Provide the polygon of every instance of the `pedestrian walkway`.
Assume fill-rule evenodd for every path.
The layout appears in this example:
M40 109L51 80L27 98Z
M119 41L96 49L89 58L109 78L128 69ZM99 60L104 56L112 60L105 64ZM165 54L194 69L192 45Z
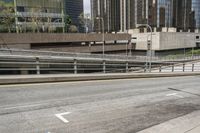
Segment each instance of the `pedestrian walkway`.
M200 133L200 111L195 111L197 112L194 112L190 114L174 119L171 120L166 122L152 127L139 132L137 133Z

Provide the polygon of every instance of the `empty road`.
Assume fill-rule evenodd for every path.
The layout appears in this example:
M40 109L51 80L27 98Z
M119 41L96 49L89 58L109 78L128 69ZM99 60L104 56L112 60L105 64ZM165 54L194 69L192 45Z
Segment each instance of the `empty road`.
M173 77L169 78L135 79L114 80L104 81L99 81L77 82L36 84L0 86L0 133L134 133L159 124L191 113L200 109L200 76L196 76L192 77Z

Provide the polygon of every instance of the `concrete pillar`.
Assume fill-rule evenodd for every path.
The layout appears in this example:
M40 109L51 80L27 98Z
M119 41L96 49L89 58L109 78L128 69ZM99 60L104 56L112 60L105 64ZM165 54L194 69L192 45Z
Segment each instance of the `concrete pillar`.
M168 32L168 28L167 27L163 27L162 30L162 32Z
M195 29L195 33L199 33L199 29Z
M155 27L154 26L153 32L157 32L157 28Z

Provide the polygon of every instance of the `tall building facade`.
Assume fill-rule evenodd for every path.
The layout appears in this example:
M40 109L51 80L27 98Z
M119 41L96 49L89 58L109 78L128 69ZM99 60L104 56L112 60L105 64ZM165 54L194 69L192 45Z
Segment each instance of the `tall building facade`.
M120 0L91 0L91 14L93 23L93 27L94 31L99 32L101 32L104 25L104 30L107 32L115 31L119 31L120 29L121 24L120 9Z
M72 20L72 24L77 26L81 31L81 26L79 21L79 17L82 12L83 14L83 0L33 0L2 0L5 2L9 2L13 3L13 6L15 10L15 21L16 31L18 32L22 31L22 32L31 30L44 32L49 31L53 31L51 32L58 31L59 28L59 32L63 32L65 27L65 15L69 15L70 16Z
M200 0L193 0L192 3L192 13L194 14L194 18L195 28L196 26L199 30L200 26Z
M91 0L92 7L92 15L94 20L94 16L99 16L103 17L105 21L104 22L106 26L109 22L110 27L113 27L111 22L112 21L116 22L118 26L116 29L109 29L112 31L125 31L128 29L132 29L136 28L136 24L148 24L160 30L164 27L170 28L171 27L178 28L176 29L186 31L190 30L199 29L200 27L200 1L198 0ZM113 18L117 18L118 20L113 19ZM107 17L108 15L113 17ZM105 7L109 8L111 9L105 9L107 8ZM115 12L111 11L115 10Z
M14 0L15 14L16 18L15 16L16 22L15 20L16 25L16 29L17 31L28 30L31 28L40 31L53 30L56 28L64 28L64 1L62 0L33 0Z
M72 20L72 24L77 26L81 32L83 29L81 27L79 20L79 17L82 12L83 14L83 0L64 0L65 13L70 16L70 17Z

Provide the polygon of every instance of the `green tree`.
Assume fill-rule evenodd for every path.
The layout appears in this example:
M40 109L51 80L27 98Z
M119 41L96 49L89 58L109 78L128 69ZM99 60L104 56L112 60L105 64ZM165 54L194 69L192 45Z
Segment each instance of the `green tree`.
M7 3L2 1L0 3L0 9L1 7L0 12L1 12L0 15L0 24L5 26L7 29L9 33L10 33L13 26L15 22L14 7L15 6L11 3Z
M64 19L65 27L65 32L68 32L71 24L72 24L72 20L70 16L69 15L65 15Z
M86 32L88 30L87 27L88 29L88 24L89 24L91 20L88 18L90 18L90 14L87 14L81 13L78 18L79 18L79 23L82 29L83 28L84 28Z
M73 25L72 24L69 28L69 32L72 33L77 33L78 31L78 30L77 26Z
M80 25L83 27L85 26L85 22L84 13L82 12L79 16L78 18L79 20Z

